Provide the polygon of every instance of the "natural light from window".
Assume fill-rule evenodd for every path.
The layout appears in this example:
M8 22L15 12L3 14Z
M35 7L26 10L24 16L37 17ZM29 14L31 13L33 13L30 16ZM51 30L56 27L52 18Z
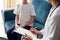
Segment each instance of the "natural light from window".
M17 4L21 4L22 2L22 0L4 0L4 6L5 4L4 8L6 9L8 8L12 8L16 7ZM31 3L31 0L29 0L27 1Z

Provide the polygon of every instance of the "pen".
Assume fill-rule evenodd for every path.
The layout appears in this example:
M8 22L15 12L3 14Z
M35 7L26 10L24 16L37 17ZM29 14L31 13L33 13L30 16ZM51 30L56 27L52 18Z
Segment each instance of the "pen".
M33 27L36 29L38 27Z

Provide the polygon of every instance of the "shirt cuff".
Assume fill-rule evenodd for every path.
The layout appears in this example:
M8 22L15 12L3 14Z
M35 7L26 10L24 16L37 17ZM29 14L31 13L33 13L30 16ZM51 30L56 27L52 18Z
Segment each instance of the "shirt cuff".
M44 35L44 29L43 29L39 32L42 32L40 33Z

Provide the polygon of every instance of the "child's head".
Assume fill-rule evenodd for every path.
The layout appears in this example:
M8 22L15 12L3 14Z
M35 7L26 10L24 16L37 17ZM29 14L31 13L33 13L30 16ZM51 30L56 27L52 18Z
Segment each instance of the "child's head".
M23 3L27 2L27 0L22 0Z

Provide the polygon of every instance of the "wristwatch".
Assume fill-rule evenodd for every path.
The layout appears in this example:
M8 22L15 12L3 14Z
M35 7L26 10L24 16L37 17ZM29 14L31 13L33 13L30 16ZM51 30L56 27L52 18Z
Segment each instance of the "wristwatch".
M43 38L43 34L38 34L37 37L38 38L40 39Z

